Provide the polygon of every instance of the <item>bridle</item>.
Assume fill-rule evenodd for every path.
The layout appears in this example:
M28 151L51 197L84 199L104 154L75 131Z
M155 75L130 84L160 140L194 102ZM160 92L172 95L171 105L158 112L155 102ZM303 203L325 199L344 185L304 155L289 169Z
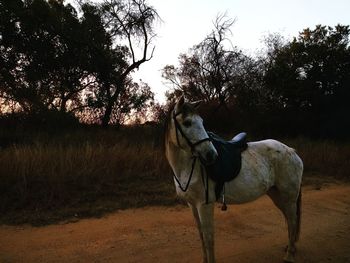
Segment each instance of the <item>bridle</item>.
M186 141L188 145L189 146L190 146L192 154L193 155L196 146L197 146L202 143L207 141L211 141L211 139L209 136L206 138L205 138L193 143L185 134L176 118L179 115L183 113L181 111L175 114L175 109L173 112L173 118L175 126L176 136L176 138L178 146L179 147L181 148L181 145L179 139L178 131L180 132L182 136Z
M178 130L182 136L186 141L188 145L191 149L192 155L192 160L193 158L190 175L185 187L182 186L180 181L178 177L174 174L174 177L180 189L184 192L186 192L188 188L191 181L195 165L197 158L194 154L195 147L199 145L204 142L213 140L209 137L209 136L196 142L192 142L186 135L182 129L180 124L177 120L176 117L182 113L181 111L176 113L174 109L173 114L173 118L175 126L176 138L178 146L178 147L182 148L179 139ZM203 168L201 165L201 171L202 181L205 188L206 194L206 203L208 203L208 176L206 176L206 184L204 181ZM202 164L203 162L201 156L199 158L201 162Z
M176 117L182 113L181 111L177 113L176 113L174 108L173 113L173 118L175 126L176 138L178 146L178 147L182 148L179 139L178 131L180 132L182 136L186 141L188 145L191 149L193 162L192 160L192 162L191 171L187 182L185 187L183 187L179 179L175 174L175 172L173 175L179 187L183 192L187 191L192 178L193 173L195 165L197 160L197 156L194 156L193 152L194 154L195 147L204 142L209 141L213 141L213 138L207 133L208 138L205 138L193 143L186 135L182 129L180 124L177 120ZM205 165L204 161L199 154L199 158L200 160L202 165L200 166L202 182L205 190L205 201L207 205L209 202L209 177L207 173L206 172L206 177L204 177L203 169L203 165ZM223 205L221 209L222 211L226 211L227 207L225 201L225 187L224 185L223 192Z

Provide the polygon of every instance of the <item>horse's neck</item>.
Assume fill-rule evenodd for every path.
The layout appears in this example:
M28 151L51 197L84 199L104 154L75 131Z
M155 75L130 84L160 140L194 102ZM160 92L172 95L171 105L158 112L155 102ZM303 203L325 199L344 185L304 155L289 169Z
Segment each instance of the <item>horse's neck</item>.
M186 174L190 169L191 171L192 156L191 154L181 149L170 142L169 141L166 147L166 155L171 167L172 167L173 171L177 177L181 178L183 174Z

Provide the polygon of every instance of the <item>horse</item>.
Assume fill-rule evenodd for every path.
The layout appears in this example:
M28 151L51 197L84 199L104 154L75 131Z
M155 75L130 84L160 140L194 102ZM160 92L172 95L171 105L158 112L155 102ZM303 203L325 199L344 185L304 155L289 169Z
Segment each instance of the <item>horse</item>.
M205 166L214 163L218 154L203 125L203 121L197 112L199 102L187 102L182 95L170 110L165 127L165 155L173 171L176 192L179 197L185 200L191 209L197 225L202 245L203 263L215 263L214 246L214 205L217 200L215 193L215 182L206 176ZM269 139L261 141L248 142L247 147L241 154L241 168L235 179L225 183L225 201L229 204L240 204L253 201L266 194L270 197L275 205L283 214L286 220L288 228L288 243L284 258L284 262L295 262L296 243L299 239L301 218L301 185L303 170L303 163L295 150L276 140Z

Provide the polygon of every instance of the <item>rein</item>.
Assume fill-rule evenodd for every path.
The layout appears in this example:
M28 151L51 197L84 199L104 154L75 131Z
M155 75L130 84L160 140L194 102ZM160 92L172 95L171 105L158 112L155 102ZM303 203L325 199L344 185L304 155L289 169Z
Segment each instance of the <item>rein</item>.
M191 149L193 162L192 160L192 162L191 171L187 182L185 186L186 187L183 187L179 179L175 174L175 172L173 175L179 187L183 192L187 191L192 178L193 173L194 169L197 159L193 154L195 147L202 143L207 141L211 141L210 137L205 138L193 143L185 134L181 127L180 123L177 121L176 117L182 113L181 111L177 113L176 114L174 109L173 115L174 125L175 123L176 138L178 146L178 147L182 148L179 139L178 130L182 136L186 141L188 145ZM206 181L207 182L204 182L203 169L201 165L201 175L203 184L205 188L206 196L206 204L208 204L208 186L209 182L208 180L208 176L207 174ZM202 162L201 158L199 157L200 161Z
M178 177L174 174L174 177L178 184L180 189L184 192L186 192L189 186L190 182L191 181L194 169L197 158L193 158L192 164L191 171L190 175L185 187L182 186L180 181Z

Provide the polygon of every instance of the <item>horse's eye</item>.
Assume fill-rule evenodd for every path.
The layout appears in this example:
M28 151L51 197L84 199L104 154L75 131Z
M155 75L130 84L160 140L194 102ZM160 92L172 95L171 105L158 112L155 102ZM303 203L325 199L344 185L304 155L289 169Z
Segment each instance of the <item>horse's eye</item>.
M183 125L186 127L190 127L191 125L191 121L189 120L187 120L183 122Z

